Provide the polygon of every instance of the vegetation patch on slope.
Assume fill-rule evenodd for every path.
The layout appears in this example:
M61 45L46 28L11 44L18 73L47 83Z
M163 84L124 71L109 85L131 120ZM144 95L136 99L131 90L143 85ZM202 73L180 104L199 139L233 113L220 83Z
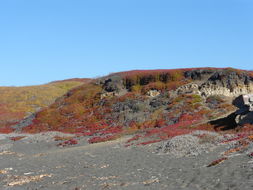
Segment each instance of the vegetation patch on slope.
M48 84L35 86L15 87L0 87L0 131L2 132L6 130L8 131L11 129L7 129L9 126L17 123L24 118L41 109L46 107L54 102L56 98L60 97L68 91L73 88L79 86L85 82L81 81L69 80L71 81L65 80L67 81L60 81Z

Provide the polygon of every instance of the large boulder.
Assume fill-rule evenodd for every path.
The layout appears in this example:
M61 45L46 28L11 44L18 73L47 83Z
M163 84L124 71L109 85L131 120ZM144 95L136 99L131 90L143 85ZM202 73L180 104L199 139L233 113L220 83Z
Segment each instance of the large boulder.
M238 97L233 101L233 105L234 105L239 108L236 112L235 112L237 116L236 116L235 120L238 125L242 126L246 124L253 124L253 94L245 94L247 95L242 95Z
M240 126L243 126L247 124L253 124L253 112L248 112L247 114L239 115L237 115L235 119L237 124Z

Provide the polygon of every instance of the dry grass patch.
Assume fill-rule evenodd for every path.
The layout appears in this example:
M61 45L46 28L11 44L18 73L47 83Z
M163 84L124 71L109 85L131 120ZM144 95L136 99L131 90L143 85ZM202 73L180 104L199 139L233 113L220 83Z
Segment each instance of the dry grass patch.
M8 177L5 181L7 182L7 186L15 186L22 185L32 182L39 181L46 177L52 177L52 175L50 174L41 174L43 175L31 176L8 176Z

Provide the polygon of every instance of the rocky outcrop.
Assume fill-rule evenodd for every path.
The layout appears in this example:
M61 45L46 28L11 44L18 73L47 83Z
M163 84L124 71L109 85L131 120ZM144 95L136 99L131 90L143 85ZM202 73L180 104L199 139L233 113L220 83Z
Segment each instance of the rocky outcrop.
M160 92L157 90L151 90L147 92L147 94L149 97L153 97L152 98L160 95Z
M238 97L233 101L233 105L234 105L239 108L235 113L236 114L235 121L238 125L242 126L246 124L253 124L253 94L245 94L247 95L242 95Z
M238 97L234 100L233 101L233 105L237 107L241 110L243 109L247 109L249 111L253 111L253 94L244 94L246 95L242 95Z
M185 79L192 81L191 83L181 86L171 93L176 95L181 94L189 93L198 94L207 97L215 95L220 95L230 97L237 97L244 94L248 94L253 93L253 78L249 76L247 72L230 69L195 69L197 70L185 71L184 74ZM117 95L122 95L122 92L126 93L130 89L124 84L121 76L117 75L110 75L110 76L100 79L99 83L103 89L103 97L109 97ZM159 96L160 92L156 90L151 90L147 92L147 96L154 97ZM142 80L141 81L141 85L145 85L149 83L148 76Z
M206 97L216 95L221 95L229 97L237 97L244 94L248 94L253 93L253 78L248 75L248 73L242 71L240 72L237 71L232 69L216 70L212 69L208 70L209 69L205 70L197 70L189 71L185 72L185 77L191 79L195 81L199 81L199 84L193 84L195 83L188 84L184 86L179 87L177 91L179 94L186 93L194 93L199 94Z
M243 126L247 124L253 124L253 112L248 112L247 114L243 114L237 115L235 119L236 123L240 126Z
M123 83L123 81L121 77L117 75L111 75L113 76L103 78L99 80L98 81L97 83L102 86L103 91L102 92L100 97L101 99L106 98L108 98L116 96L121 96L127 93L127 91L124 86Z
M199 87L199 92L200 90L201 95L205 96L218 95L222 95L230 97L236 97L240 95L253 93L253 79L246 74L244 73L238 73L234 71L228 71L220 70L222 71L217 71L205 82Z
M248 75L248 73L242 71L238 72L237 70L229 69L216 70L214 69L197 69L199 70L185 71L184 76L188 79L193 80L193 82L182 86L177 89L176 94L192 93L201 95L205 97L216 95L220 95L230 97L237 97L244 94L248 94L253 93L253 78Z
M112 96L117 96L118 94L114 92L105 92L101 94L100 99L109 98L114 97Z
M186 71L184 74L185 78L189 78L193 80L203 80L208 77L216 71L213 69L195 69L197 70Z
M184 85L179 87L179 88L176 89L176 93L179 94L193 93L194 94L200 94L199 89L199 85L195 83L191 83Z
M100 82L101 85L105 92L114 92L118 93L120 90L124 88L122 78L120 76L116 75L112 76L111 76L107 78L102 79Z

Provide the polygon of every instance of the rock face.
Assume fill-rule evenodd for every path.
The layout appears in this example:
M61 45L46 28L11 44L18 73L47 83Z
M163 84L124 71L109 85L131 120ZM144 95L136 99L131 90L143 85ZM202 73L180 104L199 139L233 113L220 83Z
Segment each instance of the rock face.
M123 85L122 79L118 76L116 75L111 77L107 79L106 79L102 82L103 88L106 92L118 92L122 89Z
M99 80L98 84L102 86L103 90L103 92L101 94L101 99L106 98L108 98L116 96L121 96L128 92L126 90L124 87L123 82L123 81L121 77L117 75L114 75L114 76L103 78L100 80Z
M193 80L203 80L207 77L214 73L214 70L210 69L195 69L197 70L187 71L185 72L184 75L186 78L191 78Z
M240 95L253 93L253 79L247 75L243 73L232 72L224 71L216 71L207 81L202 84L199 88L200 93L205 96L218 95L222 95L230 97L236 97Z
M215 95L221 95L229 97L237 97L244 94L248 94L253 93L253 79L247 73L230 70L195 70L193 71L189 71L185 72L185 76L195 81L202 81L198 83L200 84L188 84L184 86L182 86L178 89L178 93L185 93L187 92L199 94L205 97L207 97Z
M192 81L192 82L185 85L181 86L174 91L170 93L181 94L189 93L198 94L202 96L207 97L215 95L220 95L230 97L237 97L244 94L249 94L253 93L253 78L245 72L231 69L223 69L219 70L211 69L195 69L197 70L185 71L184 73L184 77ZM107 77L100 79L100 83L104 90L104 97L109 97L117 95L122 95L122 92L126 93L129 88L123 84L123 80L121 76L117 75L112 75ZM155 97L160 94L159 90L153 89L149 91L148 90L147 95L151 97ZM145 84L148 84L147 80Z
M177 87L176 93L179 94L191 93L196 94L200 94L199 88L198 84L194 83L189 83L191 84L187 84L182 86L178 88Z

